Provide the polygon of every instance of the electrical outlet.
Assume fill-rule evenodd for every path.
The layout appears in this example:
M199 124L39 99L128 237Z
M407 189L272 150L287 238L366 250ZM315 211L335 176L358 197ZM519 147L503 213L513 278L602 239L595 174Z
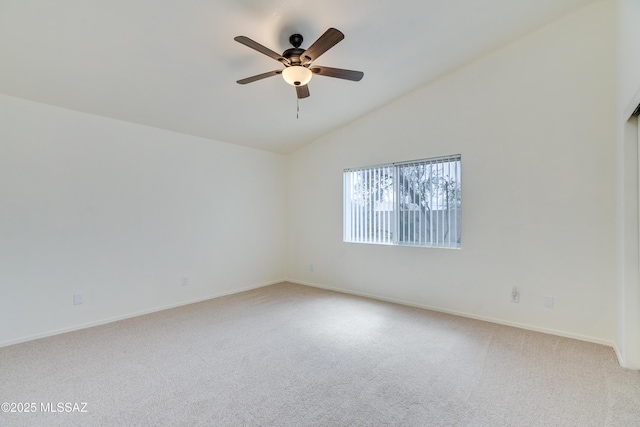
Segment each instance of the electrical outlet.
M74 305L79 305L83 304L83 294L74 294L73 299Z
M181 280L181 285L184 286L188 286L189 284L189 278L185 276L183 276Z
M309 270L310 272L314 272L314 266L313 264L309 264Z
M511 292L511 302L514 303L519 303L519 292L517 288L515 287L514 286Z
M554 298L551 296L544 296L544 306L548 308L553 308L554 306Z

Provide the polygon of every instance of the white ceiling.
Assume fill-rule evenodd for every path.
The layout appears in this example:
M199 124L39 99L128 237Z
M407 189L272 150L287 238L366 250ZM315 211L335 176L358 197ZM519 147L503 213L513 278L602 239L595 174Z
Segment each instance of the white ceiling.
M0 93L98 115L285 154L396 99L454 69L594 0L314 0L0 0ZM330 26L340 29L346 37L313 64L364 71L364 78L359 83L315 75L309 86L311 96L300 101L300 115L296 120L296 91L277 76L245 85L235 84L238 79L281 68L280 63L232 40L242 34L279 53L289 47L288 38L293 33L303 34L305 49Z

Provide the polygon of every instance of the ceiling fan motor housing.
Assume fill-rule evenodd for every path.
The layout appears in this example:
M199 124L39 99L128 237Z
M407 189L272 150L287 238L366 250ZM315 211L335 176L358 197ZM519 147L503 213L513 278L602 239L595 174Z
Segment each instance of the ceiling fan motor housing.
M301 63L300 57L305 51L305 49L299 48L292 48L285 50L282 55L282 56L290 61L291 65L300 65Z

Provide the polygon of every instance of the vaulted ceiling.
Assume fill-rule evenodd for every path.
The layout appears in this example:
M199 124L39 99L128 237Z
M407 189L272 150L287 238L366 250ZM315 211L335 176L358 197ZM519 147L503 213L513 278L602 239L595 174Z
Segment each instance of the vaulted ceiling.
M284 154L360 117L533 30L594 0L338 0L309 1L297 0L0 0L0 93L74 110ZM314 64L364 71L364 78L359 83L316 75L309 84L311 97L299 101L299 115L295 89L276 76L245 85L236 84L236 80L283 67L278 62L234 41L235 36L244 35L279 53L290 47L288 37L295 32L304 36L303 48L307 47L331 26L343 31L346 38L319 58Z

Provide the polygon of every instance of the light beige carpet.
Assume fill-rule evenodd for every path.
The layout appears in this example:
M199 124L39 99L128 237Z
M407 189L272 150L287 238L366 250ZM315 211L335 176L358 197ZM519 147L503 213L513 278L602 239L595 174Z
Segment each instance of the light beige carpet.
M34 413L0 413L0 425L166 426L386 426L640 426L640 373L619 368L613 350L609 347L291 284L285 283L58 336L0 348L0 402L37 404ZM87 412L64 412L69 409Z

